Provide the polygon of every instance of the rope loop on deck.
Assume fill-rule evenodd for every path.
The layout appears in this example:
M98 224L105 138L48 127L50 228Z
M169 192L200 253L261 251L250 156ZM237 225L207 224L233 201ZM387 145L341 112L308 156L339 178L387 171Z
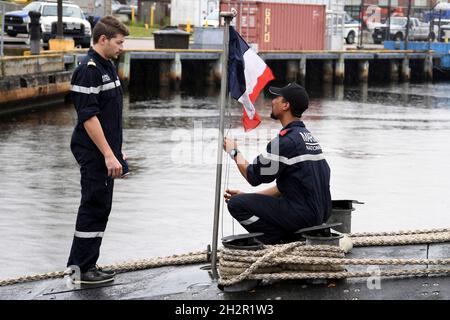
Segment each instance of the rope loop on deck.
M299 279L338 279L356 277L367 277L374 276L373 272L348 272L346 266L357 265L365 266L374 265L401 265L409 268L393 270L380 270L377 275L381 277L400 276L421 276L435 274L450 274L450 259L359 259L345 258L345 252L339 248L320 245L314 246L307 246L302 242L284 245L266 246L260 251L222 249L220 254L219 267L219 285L230 286L245 280L276 280ZM351 241L354 247L383 246L441 243L450 241L450 229L433 229L431 230L422 230L370 233L356 233L347 235ZM439 268L411 269L415 265L440 266Z

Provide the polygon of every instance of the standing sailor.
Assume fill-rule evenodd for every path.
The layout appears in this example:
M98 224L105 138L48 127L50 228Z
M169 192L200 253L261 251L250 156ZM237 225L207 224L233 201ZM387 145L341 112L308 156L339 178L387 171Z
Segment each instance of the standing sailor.
M248 232L261 232L265 234L257 239L266 244L273 244L287 238L299 229L318 225L327 221L331 213L331 197L329 188L330 176L330 169L325 159L320 146L317 141L306 128L304 123L300 119L302 114L308 107L309 99L305 89L296 83L291 83L282 88L270 87L268 91L277 96L272 102L272 112L271 117L280 121L283 127L279 134L267 145L266 152L260 155L254 160L253 164L249 164L238 150L236 142L228 138L224 139L224 149L235 161L241 174L253 186L257 186L263 183L270 183L276 179L276 185L258 193L243 193L238 190L226 190L225 198L228 203L229 212Z
M98 22L93 30L93 46L89 50L85 58L73 73L71 84L71 94L78 116L78 120L72 136L71 145L71 150L80 167L81 179L81 201L78 212L74 237L67 265L80 267L81 279L75 279L75 283L100 283L114 280L114 272L99 269L96 264L99 257L102 239L111 209L114 183L114 179L122 176L127 173L126 159L122 152L122 117L123 93L120 81L111 59L117 59L123 49L124 37L129 34L127 27L113 16L105 16Z

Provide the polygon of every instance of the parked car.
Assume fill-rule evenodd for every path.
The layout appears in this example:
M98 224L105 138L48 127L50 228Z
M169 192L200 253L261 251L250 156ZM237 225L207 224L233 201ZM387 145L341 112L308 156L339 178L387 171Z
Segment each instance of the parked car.
M344 38L347 44L353 44L358 37L360 32L360 22L354 19L347 13L345 13L344 28Z
M439 33L438 37L438 41L445 41L445 39L450 39L450 20L445 20L441 19L441 21L434 21L434 25L437 26L438 26Z
M127 15L131 20L132 12L133 7L134 9L134 14L137 15L137 6L136 4L124 1L113 0L111 9L114 14L122 14Z
M380 44L384 40L386 39L398 41L403 41L406 36L406 31L407 17L391 17L390 22L389 34L387 35L388 31L388 27L385 23L383 26L375 28L372 36L374 43ZM433 41L436 37L438 30L438 26L433 26L431 33L429 23L425 23L420 21L416 18L410 17L410 25L408 35L409 40L429 40Z
M31 3L19 11L7 12L5 15L5 30L8 35L15 36L20 33L28 34L28 24L30 21L28 14L31 11L36 11L41 13L40 19L42 40L46 43L51 39L56 37L57 27L57 2L37 1ZM89 47L91 39L91 26L78 5L71 3L63 2L63 36L73 38L76 46Z
M27 26L30 21L28 14L29 11L39 11L40 6L40 2L32 2L21 10L13 11L5 13L4 22L4 30L8 36L15 37L19 34L28 34L28 30Z

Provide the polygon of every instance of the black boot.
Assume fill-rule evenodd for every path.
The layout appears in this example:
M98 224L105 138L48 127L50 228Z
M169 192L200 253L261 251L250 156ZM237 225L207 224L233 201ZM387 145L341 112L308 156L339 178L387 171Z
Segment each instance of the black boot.
M75 279L72 281L76 284L99 284L109 282L114 280L114 277L115 273L113 274L109 274L105 272L102 271L95 266L90 268L90 269L83 273L81 273L80 279Z

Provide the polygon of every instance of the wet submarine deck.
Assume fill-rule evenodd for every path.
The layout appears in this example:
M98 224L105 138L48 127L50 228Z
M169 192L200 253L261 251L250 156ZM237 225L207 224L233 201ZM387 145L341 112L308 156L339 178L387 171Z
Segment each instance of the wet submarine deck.
M381 278L376 286L369 285L369 278L356 278L340 280L330 280L317 284L311 281L300 280L278 281L261 284L249 291L237 292L225 292L220 290L217 285L217 281L212 279L210 272L202 269L206 264L163 267L132 272L117 274L114 282L98 286L88 285L73 289L67 286L65 279L55 279L32 282L0 287L0 299L5 300L444 300L450 299L450 277L446 275L436 275L417 277L399 277ZM440 244L395 246L357 247L347 254L346 258L410 258L427 259L448 258L450 254L450 243L438 243ZM367 271L366 266L347 266L347 271ZM380 270L406 268L402 266L379 266ZM417 265L408 268L435 268L435 266Z

